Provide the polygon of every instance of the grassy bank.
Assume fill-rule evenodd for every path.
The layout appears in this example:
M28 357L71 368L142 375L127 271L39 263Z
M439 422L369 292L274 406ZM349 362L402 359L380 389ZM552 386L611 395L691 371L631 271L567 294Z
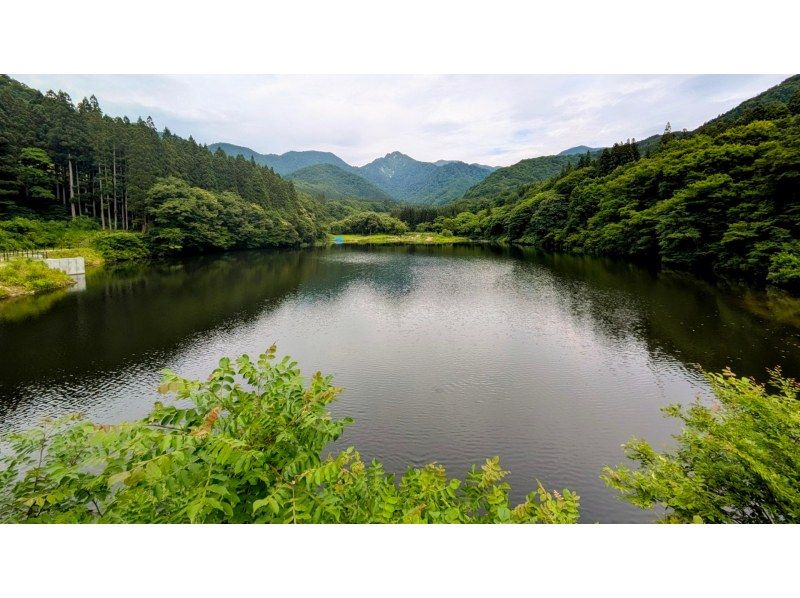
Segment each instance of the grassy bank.
M412 232L414 233L360 235L356 234L334 235L329 235L330 242L335 243L334 239L341 239L344 244L383 245L400 244L417 245L436 245L468 242L469 238L449 235L442 235L435 233L428 233Z
M75 280L61 271L49 268L44 262L32 259L21 258L0 263L0 299L60 289L75 284Z

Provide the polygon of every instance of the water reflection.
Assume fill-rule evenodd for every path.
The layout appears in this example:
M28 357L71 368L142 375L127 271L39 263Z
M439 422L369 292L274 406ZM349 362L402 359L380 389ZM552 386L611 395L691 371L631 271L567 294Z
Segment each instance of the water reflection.
M583 498L584 521L643 521L649 516L617 501L597 478L603 465L623 459L618 445L635 433L662 444L668 442L674 425L660 416L659 407L705 392L705 383L693 364L716 370L728 365L743 374L762 376L766 368L781 364L788 375L800 375L796 302L781 295L722 290L689 277L653 272L614 262L482 246L343 248L235 253L153 265L110 268L87 275L86 291L29 298L0 306L0 414L4 430L26 425L42 415L80 410L99 420L113 421L142 415L151 405L161 369L168 367L190 376L204 377L221 355L255 354L273 342L300 362L306 372L329 371L346 390L333 411L357 419L338 445L356 445L367 458L379 457L393 470L438 459L459 475L472 463L498 453L511 473L517 499L536 477L549 486L574 488Z

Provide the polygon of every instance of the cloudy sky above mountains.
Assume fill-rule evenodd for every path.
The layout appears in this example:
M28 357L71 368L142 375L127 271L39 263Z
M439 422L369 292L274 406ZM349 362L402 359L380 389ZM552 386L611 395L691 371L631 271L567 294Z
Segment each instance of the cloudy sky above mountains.
M739 75L499 76L289 76L12 75L29 86L42 90L63 89L76 101L94 93L106 114L134 118L152 116L159 130L166 126L174 133L205 143L220 141L246 146L264 154L313 149L332 151L353 165L362 165L395 149L423 161L446 159L505 166L530 157L553 154L575 145L604 146L633 137L641 139L662 131L668 120L674 129L693 128L783 80L787 75Z

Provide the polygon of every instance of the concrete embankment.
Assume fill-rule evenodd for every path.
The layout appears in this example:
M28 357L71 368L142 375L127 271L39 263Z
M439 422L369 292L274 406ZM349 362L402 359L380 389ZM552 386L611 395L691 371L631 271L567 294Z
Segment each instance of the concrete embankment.
M67 274L72 276L85 274L85 261L83 257L71 257L67 258L47 258L43 261L51 268L59 270Z

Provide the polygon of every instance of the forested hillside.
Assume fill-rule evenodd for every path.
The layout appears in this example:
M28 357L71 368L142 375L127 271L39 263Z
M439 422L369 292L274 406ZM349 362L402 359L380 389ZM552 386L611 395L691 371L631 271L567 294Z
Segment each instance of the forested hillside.
M215 143L208 147L213 150L220 149L229 155L241 155L258 163L272 168L275 172L293 179L311 184L300 184L299 188L315 197L322 196L340 198L347 197L339 187L344 178L328 169L305 171L309 167L326 165L333 166L350 175L348 186L354 186L360 189L355 197L378 198L372 190L365 196L363 189L379 188L385 196L414 204L433 205L443 205L461 198L469 188L481 181L495 169L489 166L449 160L439 160L435 162L422 162L396 151L360 167L351 166L333 153L316 151L288 152L282 155L260 154L248 148L225 143ZM364 183L358 183L353 177L361 178ZM313 182L305 179L314 178Z
M743 120L748 122L754 120L779 118L785 115L787 108L791 109L790 103L799 101L797 94L800 89L800 75L795 75L775 86L740 104L731 110L711 120L700 127L699 131L709 133L718 132ZM794 109L798 109L795 104Z
M463 196L463 200L469 200L473 202L502 196L508 199L519 195L519 188L540 182L559 175L567 166L576 164L582 156L599 157L605 152L609 153L614 148L593 148L583 145L567 149L554 156L542 156L523 160L510 166L497 169L485 179L467 190ZM659 147L661 135L654 135L640 141L627 140L636 145L639 154L646 155ZM675 132L674 136L682 136L684 132Z
M182 139L165 129L159 133L151 119L134 121L104 115L95 97L81 100L76 106L65 92L42 94L6 76L0 77L0 218L75 219L92 220L99 229L143 232L154 238L170 237L170 243L158 243L180 250L182 238L195 236L194 225L216 226L211 218L224 212L233 220L249 221L267 231L256 238L238 239L236 234L212 248L293 244L314 241L322 233L311 212L314 204L299 197L292 184L268 169L240 156L232 157L219 150L213 153L192 139ZM191 241L188 245L199 251L204 248ZM175 192L174 196L164 195L165 188ZM170 177L172 182L159 184Z
M572 154L567 155L545 156L523 160L513 165L497 169L480 182L469 189L463 195L464 199L477 200L491 197L516 190L519 186L545 180L559 174L566 165L577 161L579 156Z
M442 211L439 216L418 226L429 230L446 229L461 235L529 244L546 250L613 256L655 263L661 266L747 280L760 284L770 283L800 292L800 93L796 76L769 92L769 111L738 108L692 133L676 134L667 129L650 155L640 155L639 144L621 143L595 157L586 154L553 179L505 191L502 187L479 202L459 204L467 208L462 212ZM485 186L503 175L503 168L484 181Z
M461 197L466 190L489 175L492 169L489 167L456 161L422 162L396 151L377 159L358 169L359 173L371 182L385 190L396 199L415 204L443 204Z
M297 189L319 199L343 199L392 200L391 196L362 177L345 171L338 167L331 164L318 164L303 168L290 174L287 178L294 182Z

